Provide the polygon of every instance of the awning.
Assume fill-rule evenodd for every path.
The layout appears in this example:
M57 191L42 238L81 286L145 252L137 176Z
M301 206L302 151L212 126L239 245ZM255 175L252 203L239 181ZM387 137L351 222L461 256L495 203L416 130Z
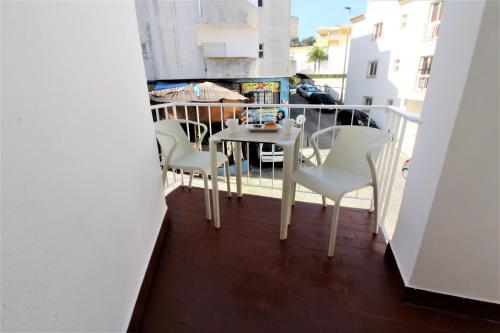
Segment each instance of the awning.
M239 93L223 87L211 82L204 82L197 84L191 84L181 87L156 90L150 92L150 97L153 101L165 103L170 102L218 102L224 99L233 100L246 100L248 99Z

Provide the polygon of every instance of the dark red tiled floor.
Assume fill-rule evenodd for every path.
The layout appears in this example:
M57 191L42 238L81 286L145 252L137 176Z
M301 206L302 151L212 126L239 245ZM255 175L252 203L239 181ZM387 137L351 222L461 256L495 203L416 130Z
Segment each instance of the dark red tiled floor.
M473 318L443 313L404 305L399 300L401 289L397 274L384 258L385 245L382 235L373 238L369 230L370 219L368 212L341 208L335 258L327 259L326 252L332 209L312 204L298 203L293 212L287 241L279 241L280 200L246 195L243 199L228 199L221 192L221 229L217 230L204 219L204 203L202 189L191 190L179 188L166 197L170 213L170 226L162 256L147 302L141 326L142 332L391 332L427 332L442 331L465 332L500 332L500 328L497 324Z

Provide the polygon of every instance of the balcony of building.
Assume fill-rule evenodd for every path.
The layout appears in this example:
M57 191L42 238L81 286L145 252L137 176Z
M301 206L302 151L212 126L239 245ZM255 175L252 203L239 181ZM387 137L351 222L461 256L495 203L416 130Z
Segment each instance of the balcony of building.
M307 135L308 119L321 129L344 118L341 113L354 109L362 110L381 127L392 133L393 138L378 157L377 166L381 187L380 221L381 233L373 235L370 231L374 221L371 209L371 189L365 189L348 194L342 202L335 254L333 260L327 257L328 237L331 223L333 202L329 201L326 208L321 205L321 196L299 186L286 241L279 241L282 178L281 162L284 155L275 147L270 147L266 169L262 154L253 164L250 155L243 154L247 167L244 173L243 198L227 197L225 192L219 193L221 205L221 229L216 229L205 216L202 180L196 177L189 182L189 174L176 170L169 171L167 179L166 200L170 213L170 227L140 325L142 331L175 331L203 329L217 331L247 329L251 332L260 330L295 331L335 330L348 331L381 331L385 329L419 331L496 331L498 323L412 306L401 301L402 297L411 301L387 244L391 242L397 225L406 180L401 173L402 164L413 153L402 148L407 144L408 127L420 125L420 119L396 107L349 105L332 107L321 105L256 105L261 113L272 113L272 109L286 109L289 116L306 115L301 148L301 165L307 165L312 150ZM152 107L153 121L170 118L199 119L200 106L196 103L171 103ZM225 117L245 119L251 104L233 104L235 112ZM320 141L321 156L327 156L334 137ZM208 122L209 133L215 133L225 128L222 122ZM204 112L220 112L218 103L205 103ZM196 127L184 128L194 143L200 130ZM234 191L236 181L231 173L230 182ZM221 167L218 178L224 182L224 172ZM224 152L229 154L232 148L226 145ZM352 116L350 125L359 125Z
M423 40L425 41L429 41L436 40L438 36L439 33L440 21L433 21L435 22L430 22L424 26Z
M427 90L428 82L429 82L430 74L419 74L416 79L415 86L415 90L419 92L425 91Z
M335 256L325 255L333 204L322 207L316 194L298 187L297 202L292 211L288 239L280 240L278 214L282 181L278 165L261 174L259 163L244 179L242 199L219 194L221 226L218 230L205 217L203 196L195 174L191 190L187 187L189 175L168 169L168 188L163 186L154 122L166 118L197 120L201 108L195 103L150 106L133 1L108 2L1 2L2 42L2 330L32 332L126 332L307 332L320 331L361 332L498 332L500 324L498 182L499 159L498 50L499 4L495 1L447 1L432 73L421 120L395 107L356 105L236 105L230 118L236 118L238 106L259 116L284 107L293 118L302 114L313 131L337 124L338 115L353 109L365 112L364 125L374 122L391 137L376 159L375 169L380 180L380 218L374 222L369 191L352 192L341 205ZM419 126L407 180L401 176L400 162L408 124ZM303 128L298 165L311 163L307 128ZM320 155L328 153L335 136L319 142ZM199 126L185 128L193 143L199 138ZM208 131L213 135L224 123L208 123ZM363 125L353 115L344 126ZM271 148L266 155L272 163L279 152ZM378 223L383 231L373 235L373 224ZM225 110L219 105L220 118L225 119ZM29 76L31 89L24 88Z
M351 33L351 27L347 25L343 26L329 27L319 27L316 32L316 39L315 46L323 48L327 48L331 45L338 45L344 43L348 40L348 37Z
M374 237L370 231L373 220L369 212L361 209L341 208L335 258L328 259L326 251L333 207L325 208L318 204L300 202L295 205L287 241L279 241L279 220L280 200L262 196L246 195L242 198L228 198L224 192L220 192L222 228L218 231L205 218L202 188L177 187L165 198L170 211L169 230L159 257L158 267L147 298L138 331L145 332L385 332L494 332L498 330L498 324L480 319L411 306L400 301L405 288L396 265L387 255L387 243L382 233Z

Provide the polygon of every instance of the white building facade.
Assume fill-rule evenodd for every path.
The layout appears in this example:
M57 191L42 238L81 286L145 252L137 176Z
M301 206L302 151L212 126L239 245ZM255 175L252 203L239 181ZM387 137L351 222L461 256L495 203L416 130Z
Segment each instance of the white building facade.
M443 6L443 1L414 1L410 0L400 1L378 1L368 0L366 13L352 19L352 35L347 79L346 104L394 105L404 107L410 112L420 114L431 71L433 57L439 31L439 27Z
M347 72L347 68L350 42L351 27L347 25L331 27L321 27L316 30L316 41L315 45L324 49L327 50L328 55L328 59L322 62L319 70L321 74L344 74L344 68Z
M233 80L236 84L248 82L252 83L261 82L260 88L266 89L266 82L273 82L267 86L275 90L277 86L274 82L279 82L279 91L274 91L274 100L265 99L272 103L288 99L288 79L293 73L293 65L289 58L289 48L291 32L291 9L290 0L174 0L168 1L149 0L136 2L136 6L144 60L148 81L167 80Z
M347 72L348 57L349 55L349 44L350 26L344 25L345 26L327 27L319 27L316 31L316 41L314 46L299 46L290 48L290 56L296 63L296 69L297 73L306 74L343 74L344 68L344 63ZM315 46L322 48L328 55L328 59L322 61L319 65L309 61L309 54ZM347 48L347 58L346 55L346 46Z

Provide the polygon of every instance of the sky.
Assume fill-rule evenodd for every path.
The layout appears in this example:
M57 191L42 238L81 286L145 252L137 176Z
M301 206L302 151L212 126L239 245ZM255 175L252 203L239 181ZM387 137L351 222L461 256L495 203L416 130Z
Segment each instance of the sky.
M296 16L299 18L298 33L300 39L311 36L315 36L316 28L322 26L333 26L349 23L348 11L343 8L347 6L352 8L351 13L351 17L352 17L365 12L367 0L291 0L292 6L292 16Z

